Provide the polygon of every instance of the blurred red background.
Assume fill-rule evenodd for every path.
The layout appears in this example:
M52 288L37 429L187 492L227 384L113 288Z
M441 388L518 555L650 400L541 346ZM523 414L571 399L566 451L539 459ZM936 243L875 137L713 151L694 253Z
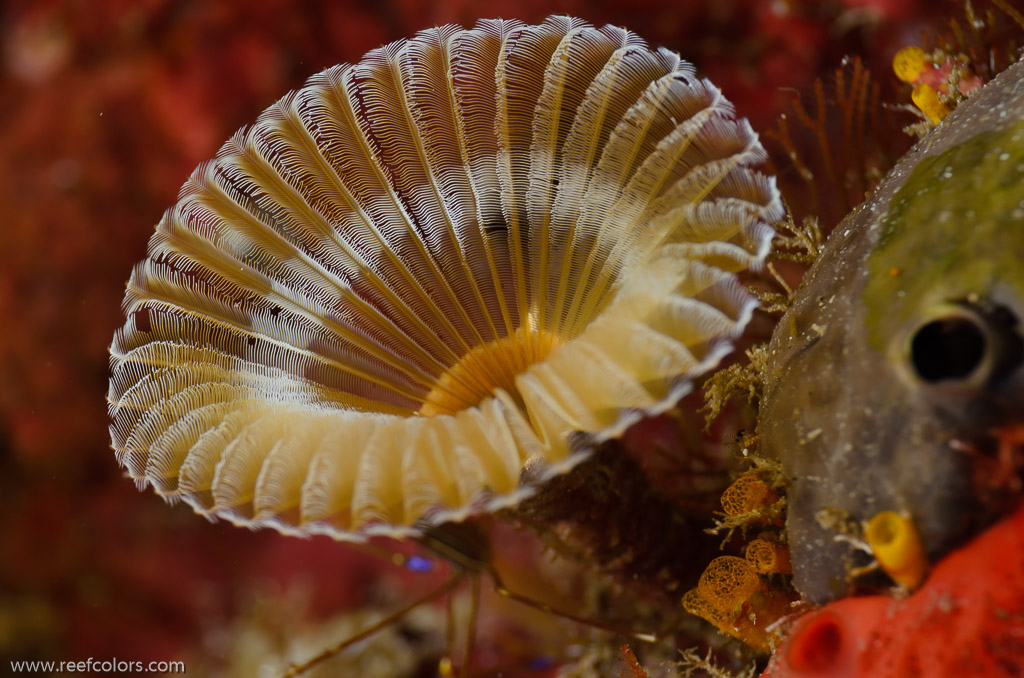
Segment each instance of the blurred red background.
M765 129L795 92L806 92L815 78L832 72L845 54L859 54L876 74L886 75L894 50L915 40L923 27L943 22L942 14L927 0L628 0L548 0L339 2L168 0L38 0L0 3L0 504L0 672L11 659L190 659L189 674L216 673L226 661L216 633L247 608L253 591L280 592L299 581L317 590L313 615L364 602L372 595L365 583L387 568L376 558L321 539L305 541L205 522L183 507L169 507L150 492L140 494L119 470L108 445L106 404L107 345L122 320L119 305L131 266L143 257L152 229L196 163L211 157L230 134L311 74L426 27L452 22L470 26L480 17L515 17L534 24L553 12L629 27L653 44L677 50L717 84L758 129ZM403 576L393 585L419 591L422 583Z

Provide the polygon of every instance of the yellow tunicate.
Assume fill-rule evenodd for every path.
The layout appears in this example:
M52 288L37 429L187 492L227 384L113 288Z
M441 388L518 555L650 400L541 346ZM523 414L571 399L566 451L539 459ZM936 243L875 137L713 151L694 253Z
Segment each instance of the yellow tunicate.
M788 546L769 539L757 538L748 544L745 555L747 561L755 571L761 574L772 574L776 573L791 574L792 570Z
M766 483L752 474L746 474L736 479L723 493L721 499L723 510L728 516L734 516L765 509L777 500L777 496Z
M927 84L921 83L916 86L912 92L912 101L929 119L933 123L938 124L951 110L939 99L938 94L934 88Z
M920 47L912 46L908 46L899 50L894 57L893 62L893 69L898 78L904 82L912 83L916 81L927 65L927 55Z
M911 520L893 511L886 511L875 515L868 523L865 532L865 538L879 564L895 582L909 589L915 589L924 578L928 565L920 535Z

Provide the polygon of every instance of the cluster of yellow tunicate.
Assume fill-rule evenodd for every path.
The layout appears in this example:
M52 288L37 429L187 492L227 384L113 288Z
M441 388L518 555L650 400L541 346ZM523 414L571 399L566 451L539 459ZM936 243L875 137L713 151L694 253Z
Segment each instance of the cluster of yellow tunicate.
M914 104L934 126L947 116L953 107L982 86L982 80L971 71L968 58L962 54L950 54L941 49L929 54L919 47L907 46L897 52L893 61L893 70L899 79L913 86L911 97Z
M900 80L915 85L911 95L913 102L929 119L933 123L938 123L951 111L940 99L937 91L930 83L918 81L922 74L932 67L924 50L915 46L908 46L899 50L893 59L893 68L895 73Z
M721 556L713 560L703 573L696 588L689 591L683 596L682 604L687 611L710 622L723 632L741 640L759 651L772 652L778 638L767 629L779 618L789 613L794 596L783 591L772 589L757 573L746 559L733 556Z
M741 475L722 493L721 502L725 520L718 526L732 528L759 525L769 528L748 543L745 557L723 556L714 559L704 571L696 587L685 594L682 603L687 611L708 621L725 633L760 651L772 652L778 637L768 630L779 618L789 614L796 595L784 585L773 587L768 578L792 573L788 547L781 536L774 530L783 526L785 500L772 476L763 469Z

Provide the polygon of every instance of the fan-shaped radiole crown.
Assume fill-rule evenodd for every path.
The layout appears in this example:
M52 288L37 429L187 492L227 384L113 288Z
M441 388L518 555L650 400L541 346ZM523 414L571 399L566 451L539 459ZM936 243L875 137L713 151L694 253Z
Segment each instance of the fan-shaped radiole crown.
M755 305L733 274L763 260L782 208L773 181L750 169L765 157L755 135L717 90L671 52L652 50L626 30L554 16L536 27L512 21L481 21L472 31L443 26L370 52L360 63L328 69L276 103L195 171L150 241L148 257L133 270L125 300L126 325L114 337L109 397L113 448L134 479L170 499L183 499L203 514L300 533L323 531L340 538L411 533L418 521L456 519L476 509L518 499L521 471L527 463L559 473L573 464L569 435L616 436L636 415L668 408L727 351Z

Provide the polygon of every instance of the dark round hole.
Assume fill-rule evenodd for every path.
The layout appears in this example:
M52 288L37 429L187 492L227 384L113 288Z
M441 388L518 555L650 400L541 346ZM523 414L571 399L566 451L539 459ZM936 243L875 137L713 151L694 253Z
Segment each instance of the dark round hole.
M931 321L918 329L911 342L911 361L916 372L921 379L927 382L935 382L966 379L982 363L987 347L986 333L977 322L968 317L958 315Z
M797 673L825 674L836 670L841 659L843 642L843 633L838 616L829 612L821 612L812 617L791 639L786 658L791 669Z

